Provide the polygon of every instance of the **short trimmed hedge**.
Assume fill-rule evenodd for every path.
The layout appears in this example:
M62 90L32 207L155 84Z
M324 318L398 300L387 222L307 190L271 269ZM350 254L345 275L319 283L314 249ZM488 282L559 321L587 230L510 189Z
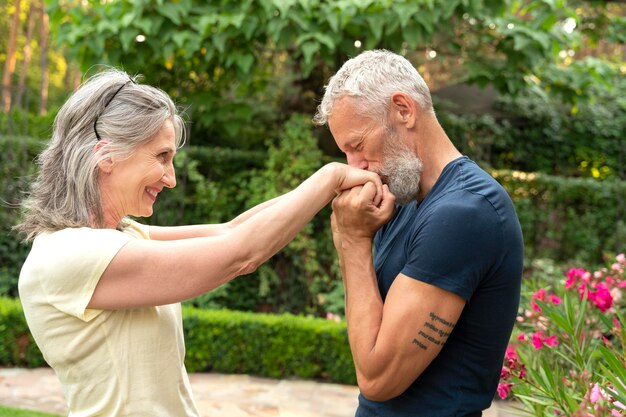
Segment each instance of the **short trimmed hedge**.
M199 372L244 373L267 377L315 379L345 384L355 384L356 380L351 353L348 345L346 324L318 318L298 316L289 314L273 315L221 310L203 310L187 306L183 310L186 350L186 367L189 372ZM19 300L0 297L0 355L0 366L12 366L35 367L44 366L45 362L28 329Z
M16 408L11 408L3 406L0 406L0 417L60 417L60 415L47 413L36 411L24 409Z

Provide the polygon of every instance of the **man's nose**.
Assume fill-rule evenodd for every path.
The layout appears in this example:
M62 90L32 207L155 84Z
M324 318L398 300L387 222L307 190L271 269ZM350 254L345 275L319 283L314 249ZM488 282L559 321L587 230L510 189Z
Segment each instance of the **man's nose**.
M368 167L368 163L366 159L359 155L351 152L350 152L346 154L347 160L348 165L349 165L356 168L365 169L365 171Z

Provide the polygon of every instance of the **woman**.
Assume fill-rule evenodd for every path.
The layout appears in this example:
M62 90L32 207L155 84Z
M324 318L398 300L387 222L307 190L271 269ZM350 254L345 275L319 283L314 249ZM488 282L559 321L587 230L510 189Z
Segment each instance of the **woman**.
M92 77L72 95L56 116L51 142L39 157L40 172L24 205L24 220L17 228L34 244L20 274L19 291L29 327L47 362L53 367L62 384L71 416L198 416L184 365L184 346L180 302L205 293L238 276L251 272L284 246L339 191L369 182L375 183L381 196L382 186L378 175L336 163L324 166L293 191L257 206L225 224L172 227L145 226L127 217L149 217L160 192L176 185L173 158L183 140L184 126L171 99L157 88L137 84L125 72L110 70Z

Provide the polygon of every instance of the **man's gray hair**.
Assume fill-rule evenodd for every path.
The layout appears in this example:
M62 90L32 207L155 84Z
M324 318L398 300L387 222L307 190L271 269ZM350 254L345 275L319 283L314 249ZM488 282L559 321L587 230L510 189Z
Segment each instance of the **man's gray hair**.
M54 122L52 137L47 147L38 155L37 162L40 167L37 178L31 185L28 196L22 203L23 211L22 222L14 228L24 234L26 241L30 241L43 231L55 231L75 227L103 227L103 216L98 181L98 163L108 158L124 159L131 156L138 147L151 139L161 128L165 121L170 120L174 126L176 146L181 147L185 140L185 125L174 103L166 93L155 87L138 84L126 72L115 69L108 69L91 77L76 90L58 112ZM96 129L101 139L107 142L96 152L97 137Z
M386 123L391 96L395 92L403 92L407 94L420 106L423 111L433 113L432 101L429 89L424 80L415 68L406 58L386 50L372 50L366 51L347 61L329 81L322 101L318 108L313 120L317 125L323 125L327 123L336 102L346 96L357 98L356 102L357 110L361 116L370 117L382 123Z

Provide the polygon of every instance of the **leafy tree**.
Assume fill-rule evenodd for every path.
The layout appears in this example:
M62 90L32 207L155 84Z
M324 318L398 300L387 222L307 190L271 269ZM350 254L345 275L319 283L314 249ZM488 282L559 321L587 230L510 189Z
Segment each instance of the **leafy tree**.
M59 28L58 39L86 68L99 63L119 65L130 71L149 75L151 83L157 83L191 108L197 134L203 130L206 142L245 146L240 139L243 135L255 145L263 145L263 134L250 124L269 126L295 110L311 114L326 79L347 57L357 54L360 49L385 48L401 52L420 66L436 56L460 64L459 79L482 85L492 84L501 92L516 94L529 88L540 94L553 93L574 104L594 92L591 86L611 88L611 79L619 75L619 65L609 60L594 58L569 62L563 58L562 51L575 51L593 42L624 43L626 24L621 7L602 2L589 6L584 1L546 0L351 0L318 1L306 0L245 0L240 2L181 0L175 2L127 0L111 2L82 2L57 0L50 3L51 19ZM283 85L277 86L276 74Z

